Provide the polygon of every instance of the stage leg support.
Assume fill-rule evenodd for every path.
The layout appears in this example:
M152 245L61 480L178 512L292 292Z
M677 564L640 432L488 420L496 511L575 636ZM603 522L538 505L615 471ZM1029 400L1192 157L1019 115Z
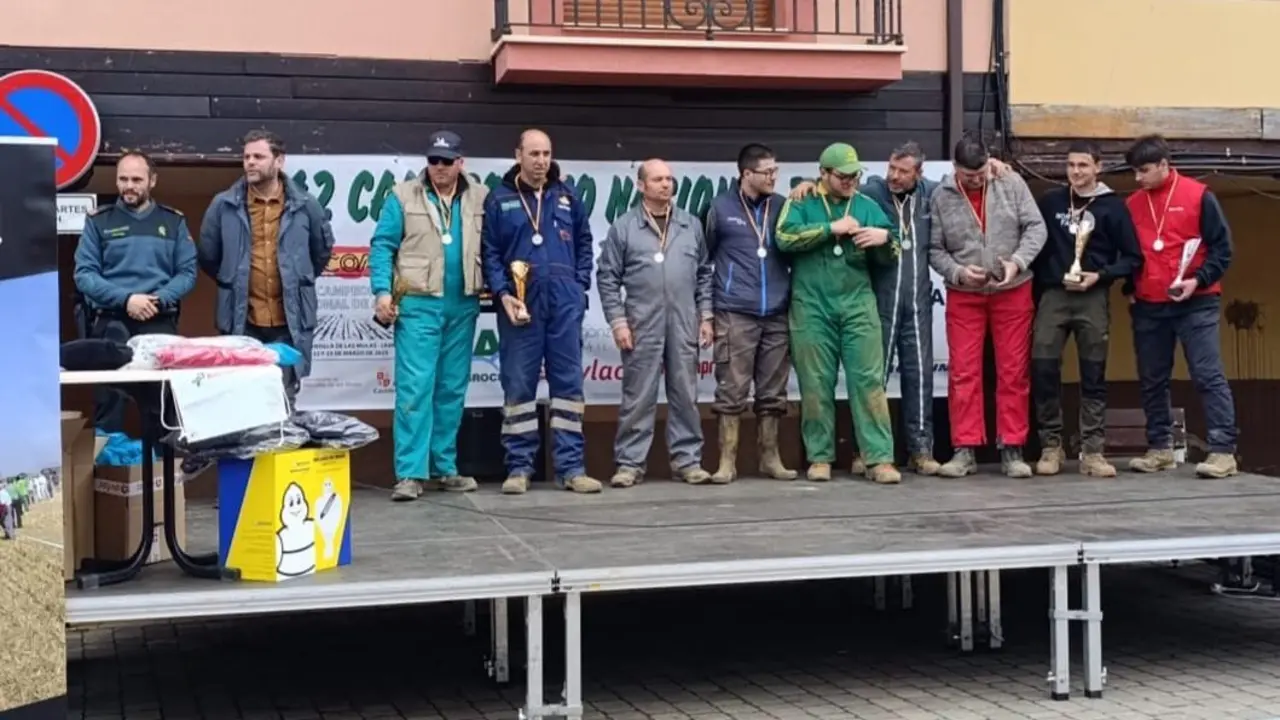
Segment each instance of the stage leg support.
M1070 685L1070 655L1069 638L1071 614L1069 607L1069 566L1058 566L1051 569L1050 590L1050 621L1051 641L1050 658L1051 666L1048 678L1051 688L1051 699L1061 701L1069 699Z
M562 718L566 720L583 720L583 711L581 596L579 592L563 593L564 601L565 635L565 679L561 703L555 704L545 704L543 695L544 669L543 596L530 596L526 598L527 666L527 680L526 703L520 714L521 720L542 720L546 718Z
M1102 621L1100 567L1097 563L1086 563L1083 567L1082 576L1085 630L1084 634L1085 692L1087 698L1096 699L1101 698L1106 680L1106 669L1103 664L1102 647Z
M463 604L463 619L462 623L465 637L475 637L477 631L476 622L476 600L466 600Z
M972 652L975 647L975 635L979 644L985 644L990 650L999 650L1003 645L1003 633L1000 601L1000 570L984 570L947 573L948 641L950 646L957 647L963 652ZM909 586L904 584L904 604L910 591Z
M490 655L487 662L487 667L490 677L499 684L507 684L510 680L510 646L509 642L510 622L507 597L490 600Z

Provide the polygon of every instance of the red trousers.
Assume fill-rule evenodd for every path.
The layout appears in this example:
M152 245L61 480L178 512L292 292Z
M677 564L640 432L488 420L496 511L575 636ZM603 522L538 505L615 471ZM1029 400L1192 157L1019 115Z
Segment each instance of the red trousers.
M955 448L972 448L986 445L983 378L984 374L983 356L988 327L993 340L997 386L997 443L1008 446L1023 446L1029 435L1030 355L1032 330L1035 310L1031 282L1025 282L1016 288L992 294L983 294L951 290L947 291L946 330L949 354L949 379L948 400L952 443Z

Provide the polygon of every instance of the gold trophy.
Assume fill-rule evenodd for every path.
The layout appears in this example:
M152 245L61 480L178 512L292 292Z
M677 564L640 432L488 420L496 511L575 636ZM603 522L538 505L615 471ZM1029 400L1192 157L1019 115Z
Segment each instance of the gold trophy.
M398 314L398 308L403 298L407 293L409 289L409 285L398 276L394 276L391 297L391 304L394 311ZM375 322L379 325L385 328L390 328L393 323L385 323L375 315Z
M1082 258L1091 234L1096 225L1095 217L1088 211L1084 211L1077 220L1072 220L1071 224L1074 228L1075 241L1074 246L1074 260L1068 271L1064 276L1064 283L1077 285L1083 282Z
M515 296L522 306L515 315L514 322L518 325L527 324L530 320L529 312L524 305L526 301L528 280L531 267L528 262L517 260L510 264L511 277L515 286Z

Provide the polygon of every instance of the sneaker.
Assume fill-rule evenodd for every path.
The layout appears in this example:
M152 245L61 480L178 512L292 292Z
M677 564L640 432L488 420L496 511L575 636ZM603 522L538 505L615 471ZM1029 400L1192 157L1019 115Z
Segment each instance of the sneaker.
M474 478L462 476L446 476L440 480L440 489L450 492L457 492L462 493L475 491L478 487L478 483Z
M521 474L512 474L506 478L502 486L502 494L523 494L527 492L529 488L530 480L529 476Z
M1035 466L1035 474L1045 476L1058 475L1061 471L1066 458L1063 448L1059 446L1048 446L1042 449L1041 455Z
M419 498L422 492L421 481L410 479L402 479L396 483L392 491L391 500L394 502L404 502L413 501Z
M1113 478L1117 476L1117 469L1110 463L1106 459L1101 453L1083 453L1079 462L1079 470L1082 475L1101 478Z
M711 474L701 467L696 465L676 471L677 478L688 484L694 485L708 483L711 479Z
M857 452L853 457L851 464L850 472L856 476L862 476L866 475L867 467L864 458Z
M1196 467L1197 477L1217 479L1229 477L1238 474L1238 464L1233 454L1223 453L1210 453L1204 462L1199 463Z
M925 452L913 454L909 460L908 464L908 468L917 474L925 476L934 476L938 474L941 464L929 453Z
M871 467L866 474L869 479L878 484L898 484L901 480L901 473L890 463L882 463Z
M617 488L630 488L641 482L641 477L638 471L632 468L622 467L617 470L610 480L610 486Z
M808 469L807 474L807 480L815 482L826 482L831 480L831 465L828 463L812 463Z

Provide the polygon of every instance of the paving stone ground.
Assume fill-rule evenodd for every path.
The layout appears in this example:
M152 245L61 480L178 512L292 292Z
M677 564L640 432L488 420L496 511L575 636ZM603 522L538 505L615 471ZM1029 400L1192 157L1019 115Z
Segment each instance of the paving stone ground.
M918 578L916 607L912 611L871 609L867 584L834 582L585 598L584 607L587 720L1273 720L1280 717L1280 600L1225 598L1208 593L1205 567L1104 569L1104 649L1109 681L1103 700L1088 700L1082 694L1079 633L1073 634L1073 696L1067 703L1048 699L1047 573L1030 572L1004 576L1005 650L961 655L943 643L944 592L939 578ZM87 629L68 634L69 686L73 718L127 720L515 720L524 699L519 624L513 624L513 683L501 689L488 681L482 668L483 639L464 636L459 605ZM558 698L556 625L548 605L548 699Z

